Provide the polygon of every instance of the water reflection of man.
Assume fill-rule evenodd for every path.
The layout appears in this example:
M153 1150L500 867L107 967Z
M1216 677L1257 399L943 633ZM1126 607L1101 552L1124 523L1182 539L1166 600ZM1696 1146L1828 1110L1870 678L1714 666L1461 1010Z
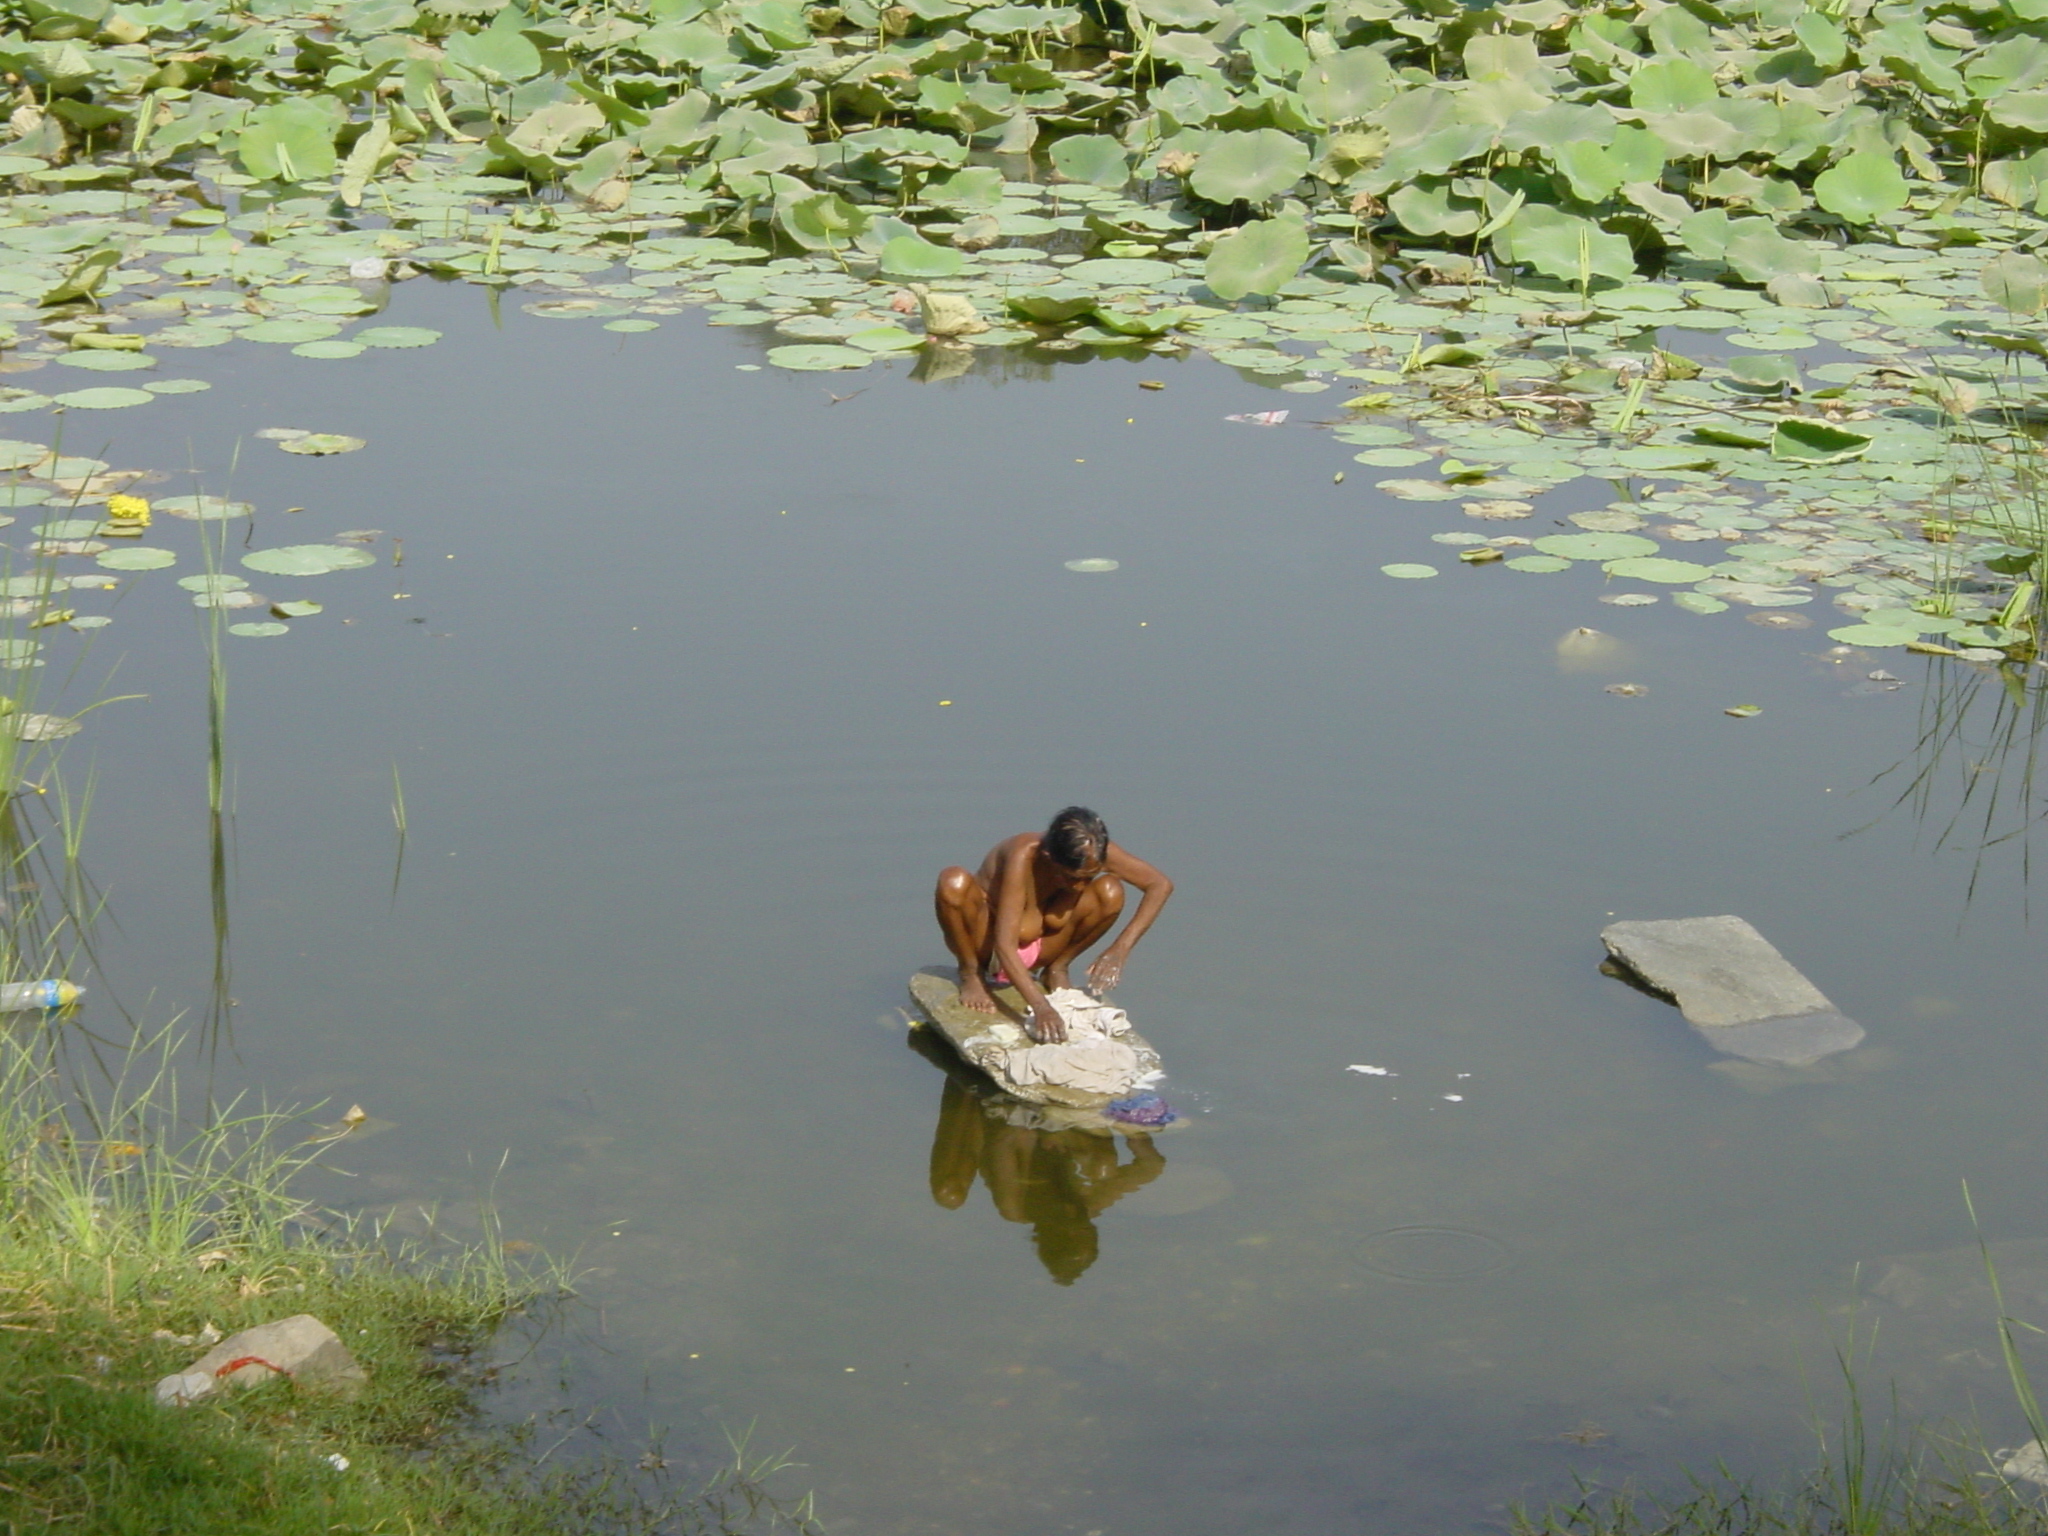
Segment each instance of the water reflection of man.
M943 1208L956 1209L965 1203L979 1174L1000 1214L1008 1221L1031 1226L1038 1258L1058 1285L1071 1285L1094 1263L1100 1249L1095 1219L1127 1193L1157 1179L1166 1162L1147 1134L1126 1134L1131 1163L1120 1163L1114 1137L1079 1130L1043 1131L1013 1125L989 1111L971 1088L949 1073L943 1090L940 1114L931 1154L930 1181L933 1197Z

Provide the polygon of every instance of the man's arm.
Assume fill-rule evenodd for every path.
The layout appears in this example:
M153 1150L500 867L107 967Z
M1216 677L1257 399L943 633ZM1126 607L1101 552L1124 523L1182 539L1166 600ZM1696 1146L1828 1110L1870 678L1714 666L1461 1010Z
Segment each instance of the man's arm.
M1107 993L1119 983L1123 966L1136 943L1154 923L1172 894L1174 883L1157 868L1129 853L1112 842L1108 848L1105 861L1108 872L1121 881L1138 887L1143 894L1139 907L1113 942L1089 968L1089 983L1097 993Z
M995 887L992 950L1003 973L1008 976L1026 1005L1026 1031L1039 1043L1062 1043L1066 1038L1064 1024L1019 953L1024 894L1032 879L1030 863L1036 852L1035 842L1025 839L1005 852Z

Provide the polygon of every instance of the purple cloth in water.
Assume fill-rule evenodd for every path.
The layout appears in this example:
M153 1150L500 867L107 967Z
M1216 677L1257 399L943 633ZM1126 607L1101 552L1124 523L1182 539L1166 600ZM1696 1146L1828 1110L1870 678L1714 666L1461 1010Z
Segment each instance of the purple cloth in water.
M1158 1094L1142 1093L1126 1098L1112 1101L1105 1107L1108 1117L1121 1123L1146 1126L1163 1126L1173 1123L1179 1116Z

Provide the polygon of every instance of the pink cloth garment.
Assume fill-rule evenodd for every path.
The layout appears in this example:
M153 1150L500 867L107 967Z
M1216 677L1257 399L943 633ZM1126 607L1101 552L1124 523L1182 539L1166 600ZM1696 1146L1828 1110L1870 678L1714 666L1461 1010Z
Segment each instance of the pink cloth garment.
M1019 946L1018 955L1027 970L1036 968L1042 947L1042 939L1035 939ZM1011 984L1011 980L1003 970L1002 966L998 962L994 980L1000 985Z

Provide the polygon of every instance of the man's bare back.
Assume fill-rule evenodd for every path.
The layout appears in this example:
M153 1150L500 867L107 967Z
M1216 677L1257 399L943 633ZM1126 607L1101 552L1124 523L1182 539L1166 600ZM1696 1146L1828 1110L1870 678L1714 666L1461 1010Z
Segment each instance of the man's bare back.
M1172 882L1160 871L1111 842L1100 817L1082 807L1069 807L1058 814L1044 833L1020 833L992 848L976 873L956 865L941 872L935 894L937 918L959 968L961 1002L978 1011L997 1011L984 976L992 960L1016 987L1027 1007L1026 1028L1034 1040L1047 1043L1065 1040L1065 1026L1045 994L1070 985L1070 965L1110 930L1123 910L1125 883L1137 886L1144 895L1129 924L1088 970L1090 989L1103 994L1115 987L1131 950L1156 919L1172 891Z

